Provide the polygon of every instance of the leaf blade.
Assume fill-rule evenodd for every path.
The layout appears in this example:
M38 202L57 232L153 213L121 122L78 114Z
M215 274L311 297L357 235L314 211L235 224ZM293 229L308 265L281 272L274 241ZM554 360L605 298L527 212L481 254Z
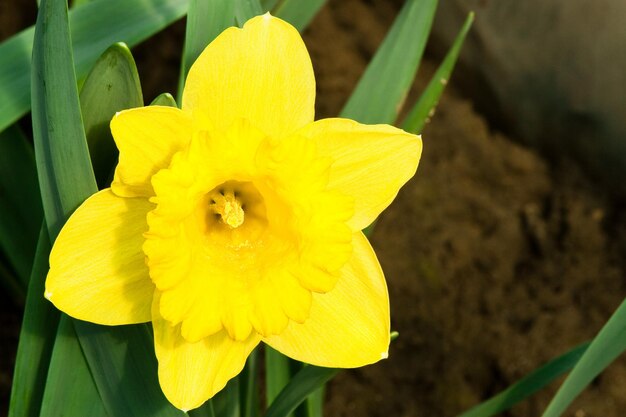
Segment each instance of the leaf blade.
M362 123L372 124L377 123L393 123L397 117L400 108L417 71L431 27L438 0L408 0L405 4L386 37L374 56L342 111L341 116L356 120Z
M304 2L297 0L285 0L279 4L273 12L276 16L289 22L300 32L305 29L322 7L326 4L327 0L311 0Z
M407 116L403 124L403 128L407 131L420 134L424 126L437 105L440 98L448 82L466 36L474 20L474 13L470 12L456 38L441 64L436 71L431 80Z
M188 0L94 0L72 10L70 14L71 33L77 74L81 78L105 49L115 42L123 41L132 47L184 15L187 9ZM0 44L0 127L0 132L12 124L30 109L30 71L34 28L31 27Z
M621 354L626 350L626 300L624 300L593 340L587 349L563 383L541 417L556 417L561 415L578 395L584 390L586 386Z
M104 188L110 184L112 171L117 162L118 152L112 136L109 124L116 112L126 109L143 106L143 97L137 69L131 53L127 46L123 43L115 43L105 50L94 65L87 76L80 92L80 105L83 122L93 169L100 189Z
M487 417L492 416L507 410L519 402L527 398L536 392L540 390L573 367L584 353L591 342L586 342L553 359L539 368L536 369L503 391L483 402L462 413L457 417Z

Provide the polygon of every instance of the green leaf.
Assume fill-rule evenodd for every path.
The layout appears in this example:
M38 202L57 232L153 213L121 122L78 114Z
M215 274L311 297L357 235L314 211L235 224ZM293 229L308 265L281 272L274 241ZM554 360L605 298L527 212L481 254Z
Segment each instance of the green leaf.
M45 216L49 224L50 236L54 238L63 223L76 206L97 190L91 167L81 120L67 21L67 6L65 0L42 0L37 21L33 52L33 127ZM81 348L107 412L110 416L180 416L185 414L167 402L158 385L156 361L148 325L104 327L74 320L74 329L79 339ZM82 356L70 355L73 345L66 340L71 338L67 323L68 319L64 317L61 321L61 328L68 337L58 338L50 367L51 372L70 367L80 370L87 367L81 365ZM92 381L90 377L77 383L88 387ZM85 378L90 373L81 371L78 375ZM90 395L93 391L86 390L86 395ZM88 403L98 402L92 398ZM91 415L86 411L80 415Z
M32 73L32 118L36 160L45 217L51 239L54 240L69 214L74 211L83 200L98 189L92 172L80 110L67 18L67 5L65 0L42 0L39 10L33 46Z
M26 138L17 126L12 126L0 134L0 245L18 276L23 294L28 286L28 281L37 244L37 237L43 216L33 150Z
M150 104L152 106L162 106L177 107L177 105L176 101L170 93L162 93L153 100Z
M620 355L626 350L626 299L618 308L593 340L555 395L542 416L547 417L556 417L561 415L578 395L585 389L588 384Z
M283 19L289 22L300 31L307 27L310 22L325 4L327 0L309 0L305 2L301 0L284 0L277 6L273 12L274 15Z
M168 402L159 386L157 375L157 361L154 353L151 329L148 324L144 324L108 327L77 320L73 320L80 343L109 416L142 417L146 416L173 417L183 417L185 413L175 408Z
M342 117L350 118L363 123L393 123L396 118L417 71L431 27L438 0L408 0L373 58L341 113Z
M339 369L318 367L310 365L306 365L294 376L271 404L264 417L285 417L292 413L306 398L322 386L339 372Z
M247 359L246 364L241 374L241 381L243 382L241 388L241 393L242 417L255 417L258 415L259 407L259 402L257 386L258 376L258 364L259 348L253 350Z
M261 0L260 3L263 10L271 10L275 7L279 0Z
M208 44L224 30L234 24L235 6L233 0L189 0L189 9L187 17L185 43L181 65L178 95L178 101L181 101L184 84L187 74L192 65L200 54Z
M420 133L436 106L449 80L464 41L474 19L474 13L470 12L467 17L465 22L457 36L452 46L441 64L433 76L431 80L403 123L403 128L409 132Z
M109 416L106 411L95 386L90 372L84 358L70 318L64 314L60 322L49 369L41 409L41 417L80 417L84 416L97 417L105 417ZM42 0L42 4L47 0Z
M500 393L481 403L467 411L457 417L486 417L493 416L509 409L521 401L529 397L549 384L564 373L571 369L579 360L589 346L590 342L586 342L576 347L535 370Z
M325 383L323 385L311 393L308 397L305 402L306 410L306 415L309 417L323 417L323 408L325 396Z
M223 390L219 392L213 397L212 402L213 403L215 416L220 417L240 417L241 413L240 402L240 376L236 376L228 382Z
M110 122L116 112L126 109L143 106L143 97L137 69L131 53L127 46L123 43L115 43L106 50L98 59L89 73L82 87L80 94L81 113L94 172L100 189L105 188L110 185L112 172L117 162L118 152L110 130Z
M48 270L48 259L51 245L45 224L40 227L39 237L27 294L26 303L20 334L12 385L9 412L9 417L35 417L40 415L40 409L55 335L59 319L59 312L43 297L45 280Z
M272 403L288 383L291 377L290 359L284 355L270 347L269 345L265 345L264 348L265 358L266 392L266 402L268 405Z
M184 15L188 5L188 0L94 0L70 11L71 32L77 76L83 77L103 51L115 42L123 41L132 47ZM30 105L30 70L34 29L30 28L21 32L0 45L0 132L28 112Z
M234 0L235 4L235 10L234 10L237 23L241 27L248 20L255 16L263 14L264 12L259 0Z

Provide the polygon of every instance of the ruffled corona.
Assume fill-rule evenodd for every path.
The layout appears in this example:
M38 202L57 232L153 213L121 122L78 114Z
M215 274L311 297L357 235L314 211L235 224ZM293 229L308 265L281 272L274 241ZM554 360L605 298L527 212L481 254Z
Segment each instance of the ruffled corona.
M352 232L346 223L353 215L353 198L327 189L331 159L318 156L313 142L298 136L278 141L271 139L242 119L225 132L203 131L194 136L187 148L174 155L171 164L153 177L152 183L156 196L150 199L157 207L148 214L149 229L145 234L144 250L152 279L161 294L160 314L174 325L182 322L182 335L187 341L196 342L225 328L232 339L241 341L247 339L253 330L265 337L280 334L291 320L301 323L307 319L311 301L311 292L326 293L334 287L340 269L349 260L352 249Z
M421 152L421 138L388 125L364 125L345 119L313 120L315 85L310 59L298 32L287 23L268 14L251 19L242 29L228 28L209 45L190 69L183 94L182 109L154 106L126 110L115 115L110 125L120 156L111 188L95 193L76 210L60 232L51 252L45 296L63 311L79 319L106 325L152 322L160 385L168 400L184 411L200 406L242 370L248 355L260 341L297 360L324 367L359 367L387 357L389 341L389 302L384 276L374 252L361 231L389 205L402 185L415 173Z

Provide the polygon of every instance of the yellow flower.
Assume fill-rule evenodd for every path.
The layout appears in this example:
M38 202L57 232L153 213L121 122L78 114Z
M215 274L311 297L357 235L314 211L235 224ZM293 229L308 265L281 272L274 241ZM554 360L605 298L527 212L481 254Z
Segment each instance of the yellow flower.
M344 119L314 120L315 83L310 59L298 32L287 23L268 14L251 19L242 29L229 28L207 47L189 72L181 109L153 106L122 111L110 123L120 155L112 186L90 197L73 214L57 238L51 254L45 294L60 310L79 319L110 326L152 321L160 384L166 396L176 407L186 410L198 407L240 372L248 355L260 341L297 360L325 367L359 367L387 357L389 338L389 304L385 280L375 254L361 231L389 205L402 185L415 173L421 152L421 138L387 125L368 126Z

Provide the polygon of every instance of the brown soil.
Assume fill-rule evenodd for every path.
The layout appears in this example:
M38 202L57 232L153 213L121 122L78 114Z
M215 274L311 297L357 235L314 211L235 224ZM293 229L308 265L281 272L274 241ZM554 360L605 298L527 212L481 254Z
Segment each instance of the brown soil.
M617 207L604 195L601 185L590 183L575 165L566 161L550 162L497 133L472 109L471 99L462 98L454 88L454 78L424 135L424 153L416 177L401 191L397 200L382 216L371 239L387 276L392 306L392 326L401 336L393 343L389 359L371 367L341 373L329 386L326 411L328 416L452 416L494 394L549 359L592 337L625 296L623 250L626 246L626 223L616 216ZM330 0L305 34L318 79L318 118L337 115L397 12L400 1L371 0ZM163 91L174 91L184 27L181 23L135 51L147 102ZM571 416L619 417L626 406L626 362L620 360L594 381L566 415ZM19 312L5 302L0 313L0 415L5 412L18 332ZM538 417L558 386L554 385L505 415ZM432 72L433 64L427 61L409 98L411 103Z

